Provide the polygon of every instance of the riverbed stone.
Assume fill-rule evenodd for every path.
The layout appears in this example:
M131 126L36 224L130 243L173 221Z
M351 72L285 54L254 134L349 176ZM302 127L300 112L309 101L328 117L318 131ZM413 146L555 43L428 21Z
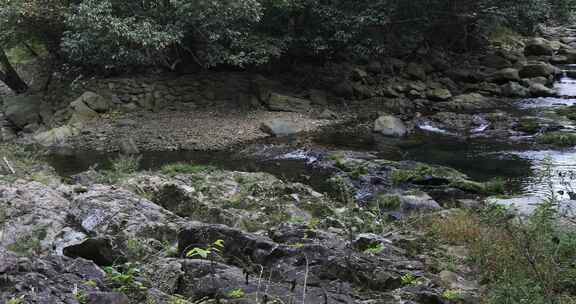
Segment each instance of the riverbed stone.
M492 76L492 81L495 82L500 83L504 83L512 81L520 81L519 71L517 69L511 68L506 68L495 72Z
M31 123L36 123L40 121L40 114L42 106L42 96L35 94L23 94L21 95L3 97L3 107L6 118L15 126L20 129Z
M529 90L520 84L516 82L509 82L501 87L501 91L503 96L510 97L525 97L529 94Z
M441 88L434 88L436 89L431 89L427 91L427 98L434 101L444 101L448 100L452 98L452 94L449 89Z
M276 137L280 137L292 135L301 132L302 128L295 122L284 119L274 119L266 121L261 124L260 129L264 132L268 134Z
M67 225L66 219L71 206L70 201L63 196L63 194L43 184L36 182L20 182L10 185L0 184L0 200L2 219L2 229L0 235L0 248L4 248L22 255L28 255L32 254L43 255L61 253L61 237Z
M524 66L520 71L520 76L523 78L546 77L549 77L556 73L556 69L552 66L544 62L533 62L535 63L530 63Z
M34 140L39 144L45 147L61 146L66 144L70 138L79 134L80 132L78 129L70 125L65 125L60 127L59 127L43 132L39 133L34 136Z
M274 111L295 112L308 112L310 109L310 101L305 99L290 96L274 93L272 93L269 99L267 104L270 110Z
M552 97L557 95L555 91L555 90L549 88L542 84L538 83L533 83L532 85L531 83L529 90L531 95L535 97Z
M85 104L82 98L78 98L78 99L69 104L72 111L72 116L69 123L73 125L81 125L99 116L99 114Z
M93 92L92 92L87 91L78 98L81 100L90 108L95 111L101 113L108 111L110 107L111 104L112 103L103 97Z
M549 56L553 55L554 51L551 45L550 41L547 40L543 38L534 38L529 40L526 44L525 48L524 53L527 56Z
M408 133L408 129L402 120L394 116L390 115L382 115L375 121L373 131L386 136L397 137L405 137Z

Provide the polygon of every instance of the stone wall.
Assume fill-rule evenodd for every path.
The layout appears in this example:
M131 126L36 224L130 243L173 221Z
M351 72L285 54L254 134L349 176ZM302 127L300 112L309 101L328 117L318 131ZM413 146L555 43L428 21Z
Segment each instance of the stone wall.
M92 91L110 99L121 109L129 111L138 109L157 110L174 103L191 103L197 106L246 106L251 104L251 75L243 73L208 73L202 74L174 77L143 77L127 78L95 79L82 82L74 91L77 96L86 91Z

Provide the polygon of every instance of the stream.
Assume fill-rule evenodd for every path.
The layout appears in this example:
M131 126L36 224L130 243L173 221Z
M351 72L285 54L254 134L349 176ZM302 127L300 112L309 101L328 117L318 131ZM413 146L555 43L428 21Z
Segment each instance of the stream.
M553 191L561 199L576 199L576 151L575 147L564 149L538 149L533 143L535 137L513 138L507 140L488 138L480 136L465 138L457 137L444 130L424 125L411 139L399 142L370 133L362 134L333 133L316 135L312 139L314 149L306 150L296 147L274 150L275 144L259 143L249 151L257 150L261 152L270 149L274 153L244 153L240 150L217 152L180 151L158 152L146 152L142 154L141 169L156 169L166 164L177 162L192 162L198 164L215 166L222 169L252 172L262 171L293 181L306 183L320 190L327 190L324 182L328 173L312 165L317 158L317 151L348 150L370 152L383 159L398 160L410 160L452 167L477 180L484 181L498 177L505 178L514 191L529 197L544 197ZM535 116L551 119L563 125L567 131L576 129L573 122L554 113L554 109L563 106L576 104L576 79L564 76L555 85L560 97L550 98L521 99L514 102L511 111L520 116ZM94 152L69 152L49 155L49 161L60 175L69 176L94 167L106 168L117 155ZM542 178L544 172L550 172L551 178ZM474 132L480 134L485 130L481 128ZM575 65L564 68L572 70L576 69Z

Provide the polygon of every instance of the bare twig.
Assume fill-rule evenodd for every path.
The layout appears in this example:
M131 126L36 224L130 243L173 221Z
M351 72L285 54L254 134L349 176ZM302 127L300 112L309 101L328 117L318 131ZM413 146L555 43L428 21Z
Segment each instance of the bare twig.
M11 173L11 174L15 175L16 173L16 172L6 157L3 157L3 160L5 164Z

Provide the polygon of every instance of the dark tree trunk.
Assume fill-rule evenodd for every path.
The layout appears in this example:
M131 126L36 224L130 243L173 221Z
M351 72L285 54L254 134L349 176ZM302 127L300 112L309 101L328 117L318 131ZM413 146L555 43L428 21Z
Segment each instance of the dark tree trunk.
M16 93L19 94L25 93L28 89L28 85L22 80L14 68L11 64L6 54L3 49L0 49L0 66L2 69L0 72L0 80Z

